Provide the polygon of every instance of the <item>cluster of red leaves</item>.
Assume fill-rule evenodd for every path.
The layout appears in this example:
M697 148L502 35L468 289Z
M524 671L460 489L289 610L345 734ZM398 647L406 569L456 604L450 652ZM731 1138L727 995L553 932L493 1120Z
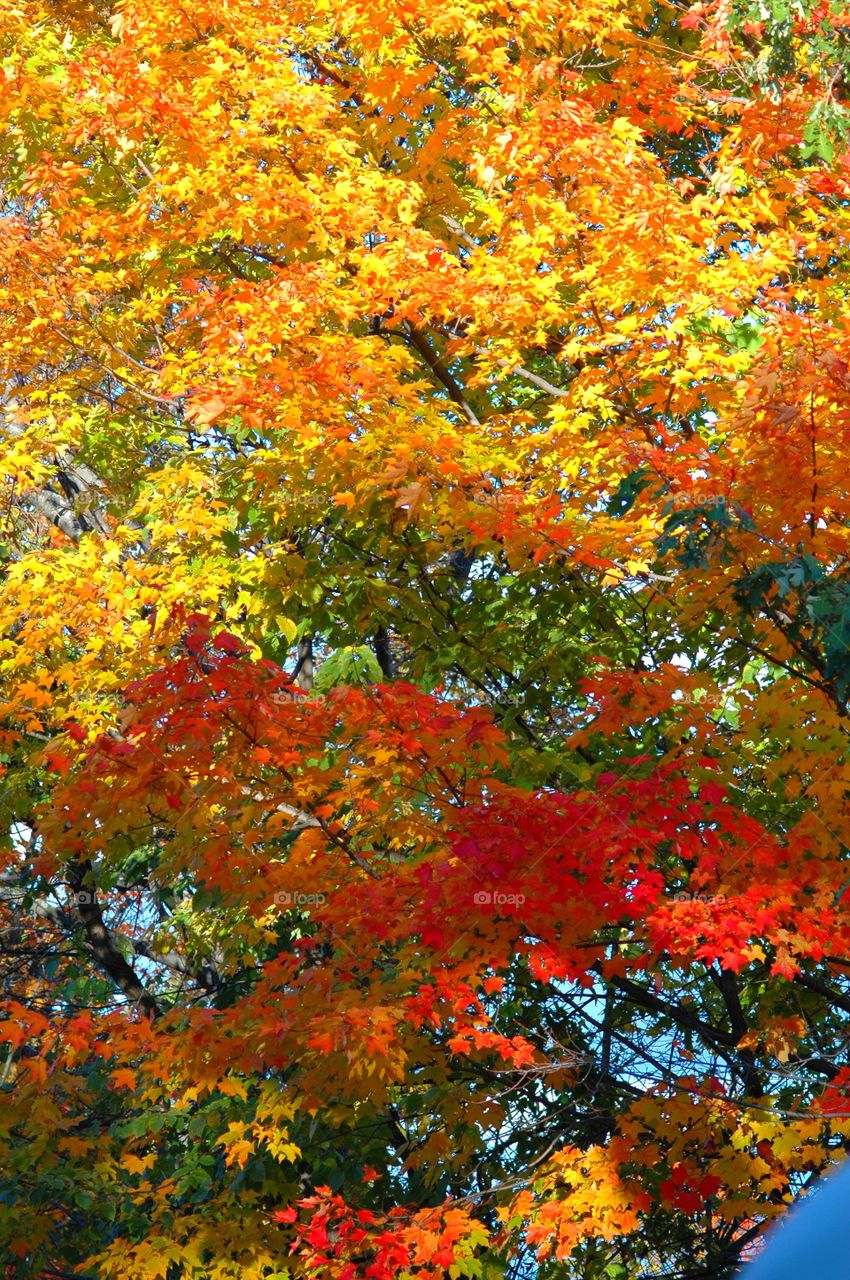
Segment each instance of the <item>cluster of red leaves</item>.
M686 1164L676 1162L670 1177L661 1183L660 1190L662 1201L688 1214L694 1213L703 1209L710 1198L715 1195L722 1185L721 1179L711 1174L703 1175L697 1168L688 1168Z
M335 1280L391 1280L403 1273L421 1280L437 1280L451 1268L471 1256L471 1249L482 1234L466 1208L446 1203L438 1208L413 1210L398 1205L382 1215L352 1208L343 1198L322 1186L315 1194L300 1201L297 1206L276 1211L271 1217L281 1225L292 1228L291 1252L298 1252L301 1263L309 1273Z
M124 736L103 735L52 798L46 822L62 823L64 850L102 845L137 809L139 798L176 828L175 864L259 911L269 906L268 885L258 886L258 872L274 878L265 844L301 820L305 827L287 860L288 873L303 875L306 861L322 899L314 915L320 928L337 937L354 933L374 946L418 941L432 957L470 953L497 969L521 946L538 976L581 978L602 958L589 944L608 926L628 926L641 936L645 964L661 954L715 960L738 970L752 958L754 945L775 947L777 972L792 972L799 956L821 957L827 942L850 936L846 911L835 900L834 868L810 856L805 834L791 830L782 842L737 809L704 760L698 783L669 763L659 767L640 757L572 792L526 791L503 780L503 735L482 709L461 710L409 684L338 689L323 697L304 697L272 662L251 659L235 638L195 619L182 656L131 689ZM248 840L234 838L234 805L256 824ZM458 965L457 979L478 976L479 965ZM419 990L414 1007L419 1018L431 1015ZM411 788L399 806L398 777Z

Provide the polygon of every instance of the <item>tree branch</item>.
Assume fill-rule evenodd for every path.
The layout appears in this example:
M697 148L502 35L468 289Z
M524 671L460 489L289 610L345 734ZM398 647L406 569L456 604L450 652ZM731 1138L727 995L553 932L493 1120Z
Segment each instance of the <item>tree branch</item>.
M135 972L118 949L105 923L90 880L92 869L91 861L71 864L69 871L69 883L74 892L76 906L90 949L101 968L125 996L130 1003L138 1007L146 1017L152 1020L159 1016L160 1011L156 1001L149 993Z

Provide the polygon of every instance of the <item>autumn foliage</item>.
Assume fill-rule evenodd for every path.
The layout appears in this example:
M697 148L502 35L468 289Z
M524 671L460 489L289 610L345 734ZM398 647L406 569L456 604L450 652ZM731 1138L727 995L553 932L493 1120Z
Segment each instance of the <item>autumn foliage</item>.
M766 1226L819 1180L850 1143L850 122L850 21L843 3L775 0L380 0L5 0L0 16L0 1252L5 1280L567 1280L723 1280L757 1251Z

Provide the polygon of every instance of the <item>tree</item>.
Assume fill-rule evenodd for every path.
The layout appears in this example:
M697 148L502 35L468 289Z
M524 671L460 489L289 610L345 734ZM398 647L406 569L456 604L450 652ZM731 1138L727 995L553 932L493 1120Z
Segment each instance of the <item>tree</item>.
M514 0L393 3L133 0L13 0L0 17L4 84L0 261L3 512L0 659L3 836L0 875L0 1244L8 1278L79 1275L91 1280L388 1280L391 1276L697 1280L730 1275L788 1203L815 1185L850 1142L850 860L845 839L850 791L850 334L846 323L850 193L844 93L848 21L841 5Z

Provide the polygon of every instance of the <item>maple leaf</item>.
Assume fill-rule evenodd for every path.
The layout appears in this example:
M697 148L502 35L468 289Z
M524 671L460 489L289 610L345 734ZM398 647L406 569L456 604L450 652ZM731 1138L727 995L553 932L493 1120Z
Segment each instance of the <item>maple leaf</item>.
M271 1215L273 1220L282 1224L292 1224L298 1220L298 1214L296 1209L290 1206L283 1209L274 1210Z

